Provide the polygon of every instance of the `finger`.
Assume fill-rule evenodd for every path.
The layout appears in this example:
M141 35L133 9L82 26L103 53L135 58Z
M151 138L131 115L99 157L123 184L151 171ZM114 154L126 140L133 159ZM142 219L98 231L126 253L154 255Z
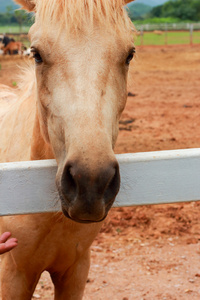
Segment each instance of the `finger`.
M12 238L8 240L4 243L7 245L11 245L9 244L16 243L17 245L18 241L16 238Z
M11 233L9 232L4 232L0 237L0 243L5 243L7 239L11 236Z
M5 243L1 243L0 246L0 254L6 253L7 252L11 250L16 247L18 243L17 240L18 239L13 238L9 240Z

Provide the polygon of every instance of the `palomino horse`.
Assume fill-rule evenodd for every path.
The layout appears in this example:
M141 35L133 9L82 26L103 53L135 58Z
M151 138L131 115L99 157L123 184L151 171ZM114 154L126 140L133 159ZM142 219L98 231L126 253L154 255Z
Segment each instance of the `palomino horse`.
M63 212L5 217L1 219L2 231L10 231L18 240L18 247L3 257L1 268L2 300L30 300L40 276L45 269L49 272L55 287L55 300L78 300L82 298L89 268L89 248L100 228L118 192L120 183L119 168L113 150L118 132L118 122L125 105L127 96L127 75L130 62L134 54L132 24L123 8L124 0L16 0L26 9L35 11L36 19L29 33L35 65L28 68L23 75L23 84L16 93L6 90L7 97L3 97L6 106L0 117L0 129L1 137L0 152L1 162L9 161L32 160L55 158L58 166L56 181ZM9 93L12 99L9 101Z

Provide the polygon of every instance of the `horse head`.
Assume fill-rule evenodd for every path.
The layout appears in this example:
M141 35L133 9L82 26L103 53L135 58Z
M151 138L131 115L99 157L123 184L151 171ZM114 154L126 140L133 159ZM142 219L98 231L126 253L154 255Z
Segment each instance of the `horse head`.
M35 11L35 23L31 28L29 34L32 52L35 60L35 64L37 87L37 113L43 138L51 147L58 164L58 169L56 177L56 182L61 201L63 213L69 218L78 222L100 222L105 218L117 195L120 185L120 176L118 163L115 157L113 149L118 135L118 124L120 116L125 106L127 95L127 76L130 62L133 57L135 50L133 43L133 27L122 5L131 1L113 0L61 0L57 1L49 0L17 0L27 11Z

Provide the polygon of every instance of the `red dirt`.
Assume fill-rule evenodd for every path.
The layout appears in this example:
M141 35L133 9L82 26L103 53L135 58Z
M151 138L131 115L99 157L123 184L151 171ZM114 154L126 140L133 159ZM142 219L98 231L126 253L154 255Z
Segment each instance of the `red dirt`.
M112 209L100 233L92 245L91 268L85 293L84 300L107 300L111 298L115 300L171 300L195 300L200 299L200 202L190 203ZM121 120L119 137L116 147L116 153L152 151L161 150L200 147L200 47L146 47L137 49L137 57L131 71L131 77L129 90L134 96L129 98ZM0 82L11 85L13 81L17 81L15 61L1 58ZM44 273L41 278L33 298L53 300L53 291L48 274Z

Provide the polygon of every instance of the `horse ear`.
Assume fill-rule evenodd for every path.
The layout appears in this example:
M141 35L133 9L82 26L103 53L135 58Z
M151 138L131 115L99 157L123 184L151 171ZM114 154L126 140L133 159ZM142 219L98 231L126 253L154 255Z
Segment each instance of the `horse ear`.
M35 10L36 0L14 0L14 1L22 6L21 8L26 10L30 12L30 11L34 11Z

